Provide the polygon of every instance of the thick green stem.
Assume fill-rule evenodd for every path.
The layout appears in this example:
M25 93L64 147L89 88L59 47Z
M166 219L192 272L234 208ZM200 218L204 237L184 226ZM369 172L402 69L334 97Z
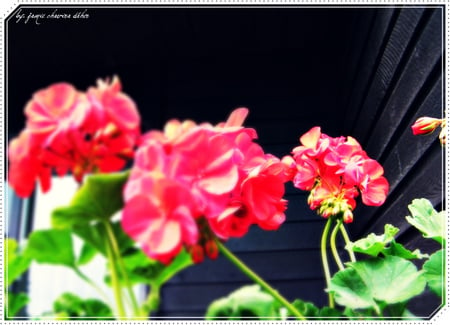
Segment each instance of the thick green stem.
M282 296L273 288L248 267L236 256L230 251L215 237L215 241L218 247L220 252L232 262L238 268L246 275L251 279L261 286L265 291L271 295L280 303L285 307L299 320L307 320L287 299Z
M348 235L344 225L341 222L340 229L346 245L346 247L350 247L351 242ZM351 248L349 248L347 249L351 262L355 262L356 260L356 258L353 251L352 252Z
M114 293L115 300L117 305L117 310L119 318L125 318L126 316L124 307L122 299L122 294L118 276L117 267L112 248L108 238L106 238L105 243L110 268L111 276L111 280Z
M342 223L342 219L338 219L336 224L335 227L334 227L330 237L330 245L331 251L335 260L337 265L338 265L339 270L343 270L345 268L341 260L337 249L336 242L336 236Z
M327 239L329 231L331 226L332 220L332 218L328 218L326 225L322 234L321 243L321 252L322 264L325 276L325 277L327 288L330 286L331 277L327 256ZM329 307L334 308L334 301L333 297L331 293L328 293L329 303Z
M127 275L124 263L122 259L115 235L111 225L109 222L105 222L105 225L109 240L112 250L113 254L118 265L126 286L131 302L133 310L133 313L137 316L140 314L138 304L133 291Z

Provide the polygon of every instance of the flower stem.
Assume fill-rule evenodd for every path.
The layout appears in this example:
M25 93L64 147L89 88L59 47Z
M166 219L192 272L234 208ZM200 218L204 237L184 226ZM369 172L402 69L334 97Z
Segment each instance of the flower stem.
M343 270L345 268L340 258L336 245L336 236L339 229L342 223L342 219L338 219L336 224L335 227L334 227L330 237L330 245L331 251L336 262L338 266L339 270Z
M109 299L105 293L100 287L96 285L94 281L93 281L83 273L81 271L78 267L75 266L72 268L77 275L86 282L94 288L102 297L108 304L110 303Z
M349 247L351 243L351 242L348 235L344 225L341 222L340 229L345 242L346 246ZM356 260L356 258L353 251L351 249L347 249L351 262L355 262Z
M119 281L116 262L111 245L107 237L105 241L106 247L108 260L110 265L111 279L112 285L117 306L117 310L119 318L125 318L126 316L124 307L122 299L122 295ZM105 226L106 224L108 222L105 222Z
M108 237L111 247L114 258L118 265L120 269L120 273L122 274L122 278L124 279L127 290L130 297L134 315L137 316L140 314L138 304L131 286L130 282L126 273L125 266L121 256L119 248L111 225L109 222L105 222L105 225L107 232Z
M285 307L299 320L306 320L306 318L288 301L266 282L248 267L236 256L230 251L215 237L215 241L220 251L239 269L251 279L261 286L265 291L271 295L280 303Z
M150 319L151 315L150 315L152 311L156 311L158 309L160 302L160 285L156 283L152 283L150 286L150 291L145 302L144 303L141 308L141 314L146 316L148 320Z
M327 251L326 253L327 245L327 239L328 235L331 225L332 219L330 218L329 217L323 231L321 241L321 252L322 264L325 276L326 283L327 287L328 288L330 284L331 278L327 256ZM333 297L331 293L328 293L329 305L329 307L334 308L334 301Z

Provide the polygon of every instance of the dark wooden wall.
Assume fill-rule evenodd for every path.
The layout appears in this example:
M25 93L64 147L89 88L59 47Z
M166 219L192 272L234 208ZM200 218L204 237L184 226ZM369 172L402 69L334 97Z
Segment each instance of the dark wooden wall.
M435 8L398 8L376 12L371 20L367 22L369 30L359 61L347 107L345 132L360 140L369 155L379 161L384 167L386 176L390 184L390 192L387 200L383 206L377 209L361 206L355 211L356 219L351 228L352 235L357 238L371 232L382 233L386 222L401 228L397 240L412 249L419 247L425 252L431 253L439 248L433 241L423 239L414 228L407 223L404 217L409 214L407 206L413 199L423 197L429 199L439 211L444 205L444 150L437 139L437 132L429 136L413 136L410 127L418 117L427 116L441 118L444 110L443 93L443 10ZM411 303L411 308L419 315L430 315L439 305L440 301L431 295L426 294Z
M439 117L442 113L442 8L344 8L277 7L267 8L89 9L90 19L76 24L47 22L39 27L9 23L8 108L9 135L15 135L23 126L22 107L33 91L56 81L67 80L83 90L96 79L116 73L122 78L124 88L137 102L143 117L143 129L160 128L168 118L191 118L198 121L220 122L234 107L247 106L251 112L247 125L256 128L265 150L279 156L287 154L297 145L299 136L317 124L330 136L351 135L360 141L370 156L381 161L392 190L385 205L379 208L359 206L355 212L355 220L350 229L353 239L373 231L380 232L387 221L402 228L398 241L411 245L423 242L404 222L408 203L416 197L427 197L438 207L442 206L442 151L435 136L413 137L409 127L417 117L427 115ZM231 239L226 245L259 274L289 299L300 298L322 305L326 304L319 250L319 243L324 221L308 209L305 193L287 185L286 197L289 201L286 223L275 233L253 228L243 239ZM252 283L223 257L215 261L207 261L183 271L163 288L161 309L156 315L171 317L202 316L209 303L243 285ZM427 304L415 304L414 309L422 315L428 315L438 302L430 298Z

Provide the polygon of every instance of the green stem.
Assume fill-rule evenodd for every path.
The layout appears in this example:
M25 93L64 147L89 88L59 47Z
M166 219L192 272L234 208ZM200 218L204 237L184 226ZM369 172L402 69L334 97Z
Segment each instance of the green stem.
M346 247L350 247L351 242L348 235L344 225L341 222L340 229L346 245ZM347 249L351 262L355 262L356 260L355 256L353 251L349 248L350 249Z
M72 268L77 275L86 282L94 288L102 297L109 305L110 303L108 296L105 293L100 287L96 285L94 281L93 281L84 274L81 271L77 266L73 266Z
M126 287L130 298L133 310L133 313L137 316L140 314L138 305L137 300L132 289L128 276L126 272L125 266L121 256L117 241L115 237L114 232L110 223L105 221L105 225L107 233L114 257L120 269L120 271L125 282Z
M122 299L122 295L118 276L117 267L112 248L108 238L106 238L105 244L107 252L107 256L109 261L110 266L111 278L112 285L117 306L117 310L119 318L125 318L126 316L124 307Z
M297 319L302 320L306 320L306 318L290 303L273 288L248 267L236 256L230 251L215 237L215 241L220 251L239 269L251 279L261 286L265 291L271 295L280 303L290 311Z
M141 310L141 314L146 316L148 320L152 316L150 315L152 311L156 311L159 307L160 301L160 285L155 283L154 283L150 285L150 291L144 304L142 305Z
M322 264L325 276L325 277L327 288L330 286L331 277L327 256L327 239L329 231L331 226L332 218L328 218L328 219L323 231L321 241L321 252ZM329 307L334 308L334 301L333 297L331 293L328 293L329 305Z
M338 266L339 270L343 270L345 268L340 258L336 245L336 236L339 229L342 223L342 219L338 219L336 224L335 227L334 227L330 237L330 245L331 251L336 262Z

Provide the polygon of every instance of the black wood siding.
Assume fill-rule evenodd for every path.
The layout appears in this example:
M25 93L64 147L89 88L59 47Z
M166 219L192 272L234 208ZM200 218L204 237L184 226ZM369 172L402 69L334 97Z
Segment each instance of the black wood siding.
M413 137L410 126L416 118L425 115L440 117L442 113L442 36L443 8L391 7L383 8L321 8L291 7L265 8L89 9L90 19L76 24L46 21L42 26L8 23L8 55L9 135L14 136L23 126L22 108L32 92L57 81L66 80L82 89L94 83L95 78L116 74L120 76L126 92L136 100L143 118L143 129L160 128L170 118L217 122L224 119L233 108L246 105L252 111L246 125L257 128L260 142L267 151L279 156L287 155L298 142L298 137L317 124L330 136L351 135L360 141L370 156L381 161L392 188L385 205L379 208L359 206L355 212L355 221L350 227L351 236L355 239L374 231L379 233L387 221L401 228L399 241L411 246L423 243L404 220L409 202L416 197L427 197L438 207L443 205L442 150L435 136ZM277 232L266 232L254 227L243 239L232 239L227 244L240 258L289 299L300 298L322 305L326 304L319 250L319 243L324 221L308 209L305 193L287 185L286 197L289 201L286 223ZM170 317L201 316L210 302L250 282L223 257L215 261L207 261L183 271L163 288L161 308L157 315ZM428 315L439 302L430 298L413 306L418 314Z

